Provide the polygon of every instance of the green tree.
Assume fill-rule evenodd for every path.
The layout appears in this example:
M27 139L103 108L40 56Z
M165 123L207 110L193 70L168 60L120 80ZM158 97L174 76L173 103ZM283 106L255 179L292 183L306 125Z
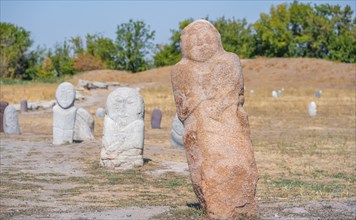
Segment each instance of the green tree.
M327 15L331 17L329 24L333 27L333 32L330 37L327 45L328 55L330 59L334 60L338 60L344 62L349 62L356 63L356 18L352 19L353 12L350 6L346 6L343 10L338 6L327 7Z
M254 24L254 28L256 33L256 39L258 43L257 50L257 54L272 57L287 57L289 54L289 48L291 44L293 35L291 30L289 29L290 21L290 15L287 4L281 4L276 6L272 6L270 10L270 14L262 13L259 20Z
M122 24L117 27L117 32L116 47L118 52L116 61L118 69L129 70L127 71L135 72L142 71L148 69L149 65L148 55L152 52L153 48L153 43L155 31L151 31L149 26L142 21L135 21L131 20L127 23Z
M155 53L154 58L154 65L157 67L165 66L169 65L173 65L180 61L181 59L180 38L180 34L182 30L192 22L193 22L193 19L187 19L179 23L179 29L177 30L171 30L172 35L170 38L170 43L167 45L159 45L158 48L158 52Z
M73 57L72 55L73 53L70 46L67 42L68 41L64 41L63 44L56 43L53 54L51 50L50 49L47 55L51 60L56 76L71 75L75 74L75 71L73 65Z
M231 19L225 19L225 17L222 17L212 22L216 28L220 33L223 46L226 51L231 52L238 54L242 58L249 58L254 56L256 49L254 36L252 30L252 26L247 23L246 19L239 20Z
M21 27L16 26L12 24L4 22L0 22L0 77L9 77L14 78L20 76L24 73L23 65L21 63L25 58L25 54L31 46L33 41L30 38L30 32Z
M348 5L343 9L337 5L324 4L311 6L310 4L305 4L295 1L290 4L283 4L271 7L269 14L262 13L259 20L254 25L256 34L257 52L258 55L275 57L293 57L297 56L322 58L342 61L345 62L356 62L356 32L355 28L356 20L352 21L352 10Z
M116 67L116 62L117 50L115 45L112 39L104 37L100 35L96 34L92 35L88 34L86 37L86 53L91 55L99 59L104 63L105 67L106 68L111 69L115 69Z
M79 36L75 37L72 37L69 41L71 44L72 50L73 50L75 55L79 55L84 53L84 49L83 42L82 38Z

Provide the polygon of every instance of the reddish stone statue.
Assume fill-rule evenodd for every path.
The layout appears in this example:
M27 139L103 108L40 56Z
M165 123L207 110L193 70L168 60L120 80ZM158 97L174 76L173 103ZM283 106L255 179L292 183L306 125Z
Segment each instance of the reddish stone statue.
M244 85L241 64L238 56L223 50L220 35L212 24L204 20L197 20L189 25L182 31L181 38L182 60L176 64L171 74L174 95L178 116L184 125L184 143L194 191L202 206L207 212L210 218L225 219L238 219L241 215L254 217L257 213L257 205L255 199L256 186L258 178L258 173L251 141L248 117L243 108L244 100Z

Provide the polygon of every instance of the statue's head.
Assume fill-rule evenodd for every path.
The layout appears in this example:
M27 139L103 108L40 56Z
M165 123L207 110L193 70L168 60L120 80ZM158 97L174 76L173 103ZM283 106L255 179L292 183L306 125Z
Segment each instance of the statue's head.
M74 104L76 92L74 87L71 83L67 82L62 82L58 87L56 91L56 100L58 104L61 108L66 109L70 107Z
M115 90L109 95L107 99L106 110L109 117L121 126L125 126L131 123L136 120L143 120L144 114L144 102L142 97L140 94L138 89L132 88L122 87L124 88L119 88Z
M223 49L219 32L216 29L211 23L205 20L196 20L183 29L181 36L181 41L180 43L183 57L189 59L197 61L202 62L211 58L214 54Z

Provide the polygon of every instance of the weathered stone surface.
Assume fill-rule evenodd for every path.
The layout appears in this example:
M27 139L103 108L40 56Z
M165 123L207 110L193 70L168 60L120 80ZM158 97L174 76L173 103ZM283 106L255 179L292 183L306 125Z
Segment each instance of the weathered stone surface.
M100 82L94 82L92 83L95 88L106 89L108 88L108 85L106 83Z
M51 100L49 101L44 101L36 102L32 102L28 103L28 109L32 110L45 109L51 108L56 104L56 100Z
M100 117L101 118L105 116L105 109L103 108L98 108L96 111L96 117Z
M235 219L243 213L249 216L256 216L257 208L255 197L255 193L258 176L250 135L248 117L243 108L244 100L244 86L242 68L237 55L223 51L220 35L212 24L204 20L199 20L190 24L182 31L181 38L182 60L174 66L171 75L173 90L178 116L184 125L184 143L194 191L203 207L211 218L226 219Z
M53 108L53 145L59 145L73 142L74 128L77 108L73 106L75 99L75 90L72 84L68 83L69 82L64 82L59 85L56 91L56 96L57 104Z
M4 132L3 124L4 114L5 109L8 105L8 102L4 101L0 101L0 132Z
M74 131L74 135L73 139L76 140L82 140L93 139L94 137L93 132L94 134L94 119L93 117L89 112L82 108L79 108L76 113Z
M309 116L313 117L316 116L317 112L317 106L315 102L310 102L308 108L308 112Z
M151 127L154 129L160 129L161 127L162 114L161 110L157 109L155 109L152 111L151 118Z
M123 87L125 88L118 88L112 92L110 94L107 99L106 110L107 111L104 120L104 124L101 155L101 164L110 168L123 169L130 169L136 166L143 166L144 127L144 102L142 97L137 89L129 88Z
M107 82L105 83L109 86L116 86L117 87L121 85L121 83L117 82Z
M103 82L92 82L80 79L79 78L78 85L78 86L83 87L89 90L92 89L98 89L96 88L103 89L107 89L109 85L116 86L120 86L120 83L116 82L105 83Z
M73 106L67 109L62 109L59 105L55 105L53 108L53 144L55 145L59 145L71 143L73 142L74 130L75 120L77 108Z
M59 85L56 91L56 99L57 103L61 108L65 109L70 108L74 104L76 92L72 84L68 82L64 82Z
M28 110L28 104L27 100L23 99L22 101L21 99L20 105L21 107L20 108L22 113L25 112L29 111Z
M18 113L14 107L13 105L9 105L5 108L4 115L3 124L4 132L5 134L9 134L12 135L12 134L16 135L20 134L20 129L18 117Z
M92 83L90 82L85 80L79 79L78 82L78 86L83 87L87 87L88 85L88 84Z
M182 123L179 119L177 115L178 114L176 114L173 121L173 125L171 133L171 142L172 146L179 148L184 148L183 137L184 128Z

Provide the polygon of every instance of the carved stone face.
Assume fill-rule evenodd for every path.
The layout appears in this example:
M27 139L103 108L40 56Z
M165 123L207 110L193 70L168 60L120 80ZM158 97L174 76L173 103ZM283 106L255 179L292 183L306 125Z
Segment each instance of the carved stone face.
M144 104L143 99L137 90L132 88L118 88L111 93L108 97L107 102L107 108L106 106L108 116L117 123L121 126L125 126L129 124L138 119L143 119L144 111Z
M218 51L223 49L222 46L221 39L220 35L213 25L207 21L203 20L197 20L186 27L183 31L181 35L181 45L182 53L183 57L193 60L201 62L205 61L212 57Z
M56 91L56 99L58 104L61 108L66 109L70 107L74 104L75 98L75 90L72 84L67 82L64 82L59 85Z

